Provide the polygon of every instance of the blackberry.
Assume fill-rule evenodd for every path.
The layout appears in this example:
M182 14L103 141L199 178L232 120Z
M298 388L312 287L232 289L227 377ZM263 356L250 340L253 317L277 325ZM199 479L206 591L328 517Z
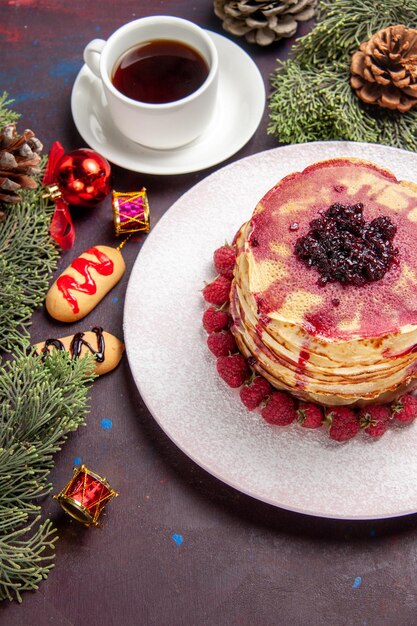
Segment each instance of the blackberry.
M335 203L309 223L310 229L306 235L297 239L295 246L295 255L309 267L315 267L320 274L318 285L323 286L330 282L337 282L359 286L382 279L398 256L398 249L393 247L393 241L397 228L388 216L380 216L367 223L363 215L363 204L346 205Z

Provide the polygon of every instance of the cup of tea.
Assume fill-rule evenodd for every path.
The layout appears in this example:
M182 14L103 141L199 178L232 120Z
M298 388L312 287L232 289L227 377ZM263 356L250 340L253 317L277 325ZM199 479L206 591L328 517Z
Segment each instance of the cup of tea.
M218 78L218 54L212 39L202 28L187 20L171 16L149 16L127 23L114 32L107 41L96 39L88 43L84 51L84 61L93 73L101 80L111 117L116 127L124 136L146 147L157 149L172 149L187 144L203 133L209 124L215 110Z

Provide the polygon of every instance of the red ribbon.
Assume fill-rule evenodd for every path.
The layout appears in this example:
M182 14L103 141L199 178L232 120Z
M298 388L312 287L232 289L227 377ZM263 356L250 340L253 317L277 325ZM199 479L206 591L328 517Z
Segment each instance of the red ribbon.
M50 234L62 249L68 249L72 247L75 239L75 230L72 221L68 205L62 197L54 198L55 206L55 211L50 224ZM57 140L51 147L45 172L42 183L45 185L50 185L56 183L56 167L59 161L65 152L61 144Z

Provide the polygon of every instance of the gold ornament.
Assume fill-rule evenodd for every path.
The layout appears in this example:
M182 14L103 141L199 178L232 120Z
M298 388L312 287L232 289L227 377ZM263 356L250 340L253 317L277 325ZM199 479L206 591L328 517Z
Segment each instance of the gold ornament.
M366 42L362 43L358 51L353 54L351 61L351 85L360 99L367 104L375 104L381 107L399 111L403 113L408 111L417 104L417 31L400 24L380 30L376 33Z
M138 232L142 232L149 233L150 227L149 206L146 189L142 188L140 191L130 192L122 192L112 191L112 204L114 228L117 236L122 234Z
M78 468L74 468L74 475L61 492L53 497L70 516L87 526L98 526L98 519L107 502L114 497L118 496L118 493L111 487L106 479L91 471L84 464Z

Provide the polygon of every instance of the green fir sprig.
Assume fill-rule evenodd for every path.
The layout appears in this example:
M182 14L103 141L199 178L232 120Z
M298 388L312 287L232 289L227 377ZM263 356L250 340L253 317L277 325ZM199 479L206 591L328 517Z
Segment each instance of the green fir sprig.
M43 362L40 356L26 352L29 344L29 326L33 311L43 300L59 253L49 235L49 226L54 207L52 203L42 197L44 189L40 186L34 190L21 191L21 201L16 205L5 207L6 218L0 225L0 351L8 353L7 361L0 368L0 599L22 600L22 592L35 589L53 567L54 549L57 534L50 519L42 521L41 499L52 491L48 476L54 464L54 456L60 449L68 434L83 424L88 411L87 384L93 379L91 357L75 361L69 360L67 354L56 351ZM0 127L16 121L19 116L10 109L7 93L0 97Z
M6 220L0 224L0 351L10 352L16 347L29 345L29 328L33 311L43 300L47 290L49 281L56 264L59 254L58 250L49 234L49 227L54 208L53 202L43 197L44 190L40 185L36 190L21 190L21 202L16 205L2 207L6 213ZM0 98L0 128L17 120L20 116L8 107L12 103L5 92ZM41 163L43 171L46 161L45 157ZM41 175L36 178L40 184Z
M55 267L59 253L49 234L49 226L54 208L51 201L42 197L42 187L34 190L22 190L21 195L21 202L6 209L6 220L0 224L0 351L11 352L15 347L28 345L29 340L29 328L33 311L44 299L51 275Z
M20 118L19 114L12 110L10 107L13 101L9 99L8 95L5 91L0 97L0 128L4 127L5 125L10 124L15 122Z
M87 411L87 383L93 379L90 357L70 362L67 354L55 350L43 363L40 356L20 354L0 367L0 600L17 598L21 602L21 592L37 588L40 581L46 577L53 566L53 549L57 536L50 519L40 523L41 507L38 500L52 491L47 477L54 464L54 454L59 451L68 434L84 424Z
M367 40L380 29L397 24L404 24L408 27L417 28L417 0L406 0L400 3L395 0L320 0L317 16L317 23L311 32L297 41L290 59L280 64L271 78L273 92L269 101L270 117L268 133L275 135L280 143L302 143L310 141L341 140L361 141L384 144L417 151L417 107L404 114L361 103L350 86L350 59L361 43Z

